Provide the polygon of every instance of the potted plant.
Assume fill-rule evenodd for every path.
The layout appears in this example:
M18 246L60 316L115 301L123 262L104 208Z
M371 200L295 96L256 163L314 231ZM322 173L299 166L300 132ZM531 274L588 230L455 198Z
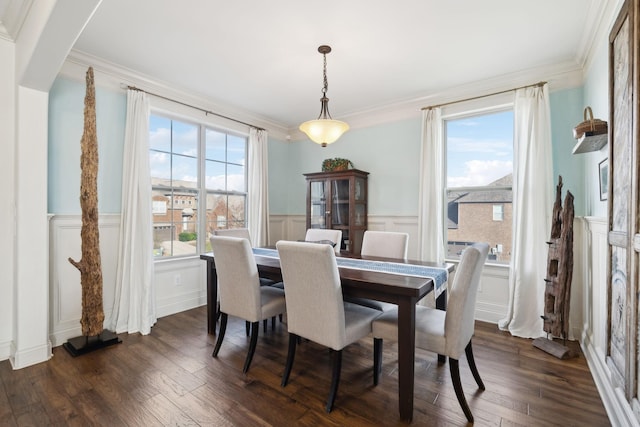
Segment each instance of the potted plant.
M349 165L353 169L353 164L350 160L341 158L333 158L329 159L325 159L322 164L322 172L333 171L341 171L349 169Z

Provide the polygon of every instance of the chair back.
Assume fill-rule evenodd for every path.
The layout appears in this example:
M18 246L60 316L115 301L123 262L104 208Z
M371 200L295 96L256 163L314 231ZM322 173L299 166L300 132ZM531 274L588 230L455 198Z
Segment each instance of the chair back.
M221 236L244 238L250 241L251 243L251 239L249 231L247 228L236 228L232 229L218 229L214 230L214 235Z
M212 236L210 240L212 247L217 276L221 311L230 315L239 317L251 322L261 321L261 306L260 283L257 267L250 244L248 239L244 238L221 236Z
M471 339L474 332L475 310L478 289L484 264L487 258L489 247L488 243L475 243L464 250L459 264L456 270L452 285L449 289L445 321L446 355L453 358L458 359Z
M375 231L368 230L364 232L361 253L362 256L380 257L390 258L407 259L408 243L409 235L406 233L395 232Z
M345 316L340 277L333 249L329 245L325 245L303 242L280 241L276 244L279 254L284 285L287 310L287 326L289 332L304 337L322 345L338 350L342 349L346 344Z
M342 241L342 230L324 229L308 229L305 237L305 241L309 242L313 242L323 240L328 240L336 244L334 246L334 251L336 254L340 254L341 245Z

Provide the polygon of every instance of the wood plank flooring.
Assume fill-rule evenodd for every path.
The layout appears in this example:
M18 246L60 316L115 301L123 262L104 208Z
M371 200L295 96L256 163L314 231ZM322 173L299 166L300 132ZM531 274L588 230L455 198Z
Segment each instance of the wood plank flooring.
M73 359L61 346L53 349L54 357L46 363L15 371L7 360L0 363L0 426L290 426L384 426L407 425L399 420L397 401L397 346L385 342L382 378L377 388L372 383L372 339L364 339L344 350L342 375L334 410L328 415L324 409L330 381L330 355L328 350L311 342L304 342L299 346L289 384L284 389L280 384L286 356L288 338L285 325L278 323L275 331L261 332L252 366L247 375L241 374L248 344L243 321L230 317L226 336L218 358L211 358L215 337L206 334L206 308L202 307L159 319L149 336L121 334L123 343ZM495 325L477 322L474 343L475 360L486 387L484 393L478 390L464 358L459 362L463 385L478 426L606 426L610 424L583 356L565 361L559 360L534 347L531 340L519 339L497 330ZM413 426L460 426L468 424L455 397L447 364L438 366L435 354L417 349L414 413Z

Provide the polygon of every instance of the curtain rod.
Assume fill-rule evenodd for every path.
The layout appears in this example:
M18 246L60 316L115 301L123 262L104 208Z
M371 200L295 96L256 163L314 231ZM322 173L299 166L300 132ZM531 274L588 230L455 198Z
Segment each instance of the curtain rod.
M464 99L442 103L422 108L421 110L427 110L431 109L445 106L462 102L470 101L483 98L515 91L519 89L525 89L523 88L542 86L548 82L542 81L537 83L518 87L511 89L505 90L483 95L481 95Z
M264 131L265 129L261 127L250 124L227 116L217 113L192 105L173 99L154 93L135 87L136 86L127 85L127 89L143 92L153 96L173 102L178 104L198 110L204 112L207 116L209 114L229 120L238 123L260 130Z

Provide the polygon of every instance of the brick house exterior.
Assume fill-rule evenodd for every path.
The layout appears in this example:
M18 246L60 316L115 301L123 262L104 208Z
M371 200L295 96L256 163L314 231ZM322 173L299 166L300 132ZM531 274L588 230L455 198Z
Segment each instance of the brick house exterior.
M498 190L483 190L479 191L450 193L448 203L448 257L457 258L465 246L480 241L487 242L491 249L489 259L499 262L508 262L511 256L512 234L512 197L512 190L502 189ZM512 186L512 173L490 184L487 186L508 187Z

